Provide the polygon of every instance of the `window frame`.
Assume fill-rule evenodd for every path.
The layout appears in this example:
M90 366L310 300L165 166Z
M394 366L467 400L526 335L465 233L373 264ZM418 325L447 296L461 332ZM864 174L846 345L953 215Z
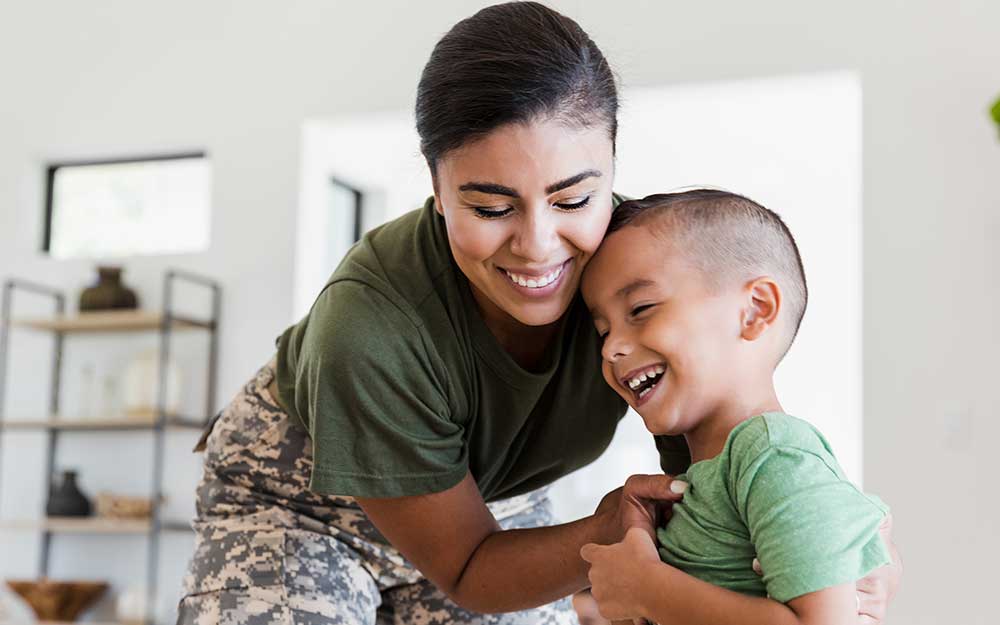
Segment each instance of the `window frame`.
M46 163L45 203L42 239L42 252L52 257L51 247L53 230L54 188L56 173L60 168L124 164L192 159L208 159L208 153L204 151L192 151L188 152L182 152L120 157L93 159L85 159L50 162Z

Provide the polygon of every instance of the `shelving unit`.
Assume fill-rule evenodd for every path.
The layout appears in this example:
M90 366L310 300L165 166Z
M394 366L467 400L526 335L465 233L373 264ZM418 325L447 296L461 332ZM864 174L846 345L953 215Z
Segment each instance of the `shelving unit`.
M22 280L7 280L4 284L0 324L0 461L3 453L3 434L12 431L37 431L46 433L45 484L51 485L59 439L64 435L96 435L103 432L149 432L153 437L151 498L154 502L151 519L122 520L91 517L75 518L42 516L38 519L4 519L0 510L0 531L28 531L41 533L39 577L48 576L53 534L147 535L147 622L153 623L152 613L157 585L160 533L170 531L191 531L186 521L161 519L165 432L181 429L196 431L204 427L213 411L215 392L221 288L217 282L203 276L169 269L164 276L162 309L158 311L140 310L106 311L66 315L65 295L56 289ZM157 408L148 414L92 419L60 419L59 398L64 341L70 335L103 333L116 334L155 331L159 336ZM52 359L48 417L41 419L5 419L4 406L11 328L54 333L55 338ZM172 336L176 331L206 330L209 336L207 355L207 390L204 416L194 417L169 414L166 410L167 395L166 381ZM211 318L199 319L179 314L174 309L176 282L184 282L207 289L211 298ZM11 315L16 292L51 298L54 304L53 316L41 318L14 319ZM4 475L0 474L0 490Z

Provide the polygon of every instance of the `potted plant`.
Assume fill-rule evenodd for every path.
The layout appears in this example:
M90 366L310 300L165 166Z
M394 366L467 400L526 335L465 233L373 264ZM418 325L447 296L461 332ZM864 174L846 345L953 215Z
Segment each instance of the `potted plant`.
M1000 130L1000 97L994 104L991 110L991 114L993 119L998 125L998 130Z

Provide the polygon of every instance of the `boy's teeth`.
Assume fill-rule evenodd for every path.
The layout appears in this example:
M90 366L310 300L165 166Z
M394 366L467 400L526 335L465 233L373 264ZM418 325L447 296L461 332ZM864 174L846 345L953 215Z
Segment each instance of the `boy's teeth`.
M628 380L628 386L633 390L639 387L642 383L655 378L660 375L665 371L665 367L661 365L657 365ZM645 389L639 396L641 397L649 389Z
M523 287L532 288L540 288L546 286L556 280L560 275L563 267L561 266L551 272L541 277L532 277L530 278L504 270L511 281Z

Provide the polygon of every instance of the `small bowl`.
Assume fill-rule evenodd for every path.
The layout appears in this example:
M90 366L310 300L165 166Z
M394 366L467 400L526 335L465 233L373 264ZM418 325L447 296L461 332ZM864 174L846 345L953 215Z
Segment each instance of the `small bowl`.
M104 582L82 581L57 581L43 579L39 580L7 580L7 586L26 601L40 621L73 621L98 600L108 588L108 584Z

